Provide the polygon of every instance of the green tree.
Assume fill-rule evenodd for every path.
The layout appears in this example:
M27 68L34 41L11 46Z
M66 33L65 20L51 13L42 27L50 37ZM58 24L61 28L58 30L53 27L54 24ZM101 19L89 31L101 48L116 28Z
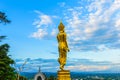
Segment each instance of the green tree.
M7 19L7 17L5 13L0 11L0 23L6 23L4 24L8 23L12 22L11 21Z
M20 76L19 80L28 80L26 77L22 76Z
M15 73L14 71L15 69L9 65L14 64L14 60L11 59L8 54L9 49L9 45L7 44L3 44L1 45L0 46L0 79L5 80L13 80L15 77Z
M0 47L0 80L15 80L15 70L12 66L11 68L11 65L14 64L14 60L10 58L10 55L8 55L9 49L10 46L7 44L1 44ZM0 12L0 23L6 23L4 24L9 23L10 23L10 20L8 20L6 15L4 14L6 13ZM4 36L0 36L0 42L6 37Z
M55 80L55 78L52 74L48 79L49 80Z

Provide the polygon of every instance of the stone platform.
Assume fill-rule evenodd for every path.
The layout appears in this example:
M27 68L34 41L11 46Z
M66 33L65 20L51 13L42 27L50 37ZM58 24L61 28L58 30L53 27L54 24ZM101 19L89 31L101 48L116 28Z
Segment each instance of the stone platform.
M60 70L62 71L58 71L57 75L58 73L57 80L71 80L70 75L70 71L68 70Z

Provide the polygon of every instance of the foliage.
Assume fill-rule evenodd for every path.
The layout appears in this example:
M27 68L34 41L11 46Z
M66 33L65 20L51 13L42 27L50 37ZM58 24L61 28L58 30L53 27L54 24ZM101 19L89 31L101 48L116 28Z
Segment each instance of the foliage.
M0 36L0 43L2 40L3 39L7 36Z
M15 77L15 72L14 71L15 69L9 65L15 64L14 63L14 59L13 61L8 54L9 46L8 44L3 44L1 45L0 46L0 79L5 80L13 80Z
M0 11L0 23L6 23L4 24L8 23L12 22L11 21L7 19L7 17L5 13Z
M57 80L52 74L47 80Z
M8 55L9 47L11 47L7 44L4 44L0 45L0 80L17 80L17 73L16 73L14 68L10 66L14 64L14 60L10 58L10 55ZM7 17L5 13L0 11L0 23L6 23L4 24L8 23L12 22L11 21L7 19ZM18 77L21 78L18 80L28 80L24 77L22 76ZM7 36L1 36L0 34L0 42Z
M12 60L8 54L9 48L10 46L7 44L1 44L0 47L0 80L15 80L16 76L15 75L15 70L12 66L11 68L11 65L14 64L14 60ZM0 23L6 23L4 24L9 23L10 23L10 20L8 20L6 15L4 14L6 13L0 12ZM6 37L4 36L0 36L0 42Z
M19 76L19 80L29 80L27 78L23 76Z

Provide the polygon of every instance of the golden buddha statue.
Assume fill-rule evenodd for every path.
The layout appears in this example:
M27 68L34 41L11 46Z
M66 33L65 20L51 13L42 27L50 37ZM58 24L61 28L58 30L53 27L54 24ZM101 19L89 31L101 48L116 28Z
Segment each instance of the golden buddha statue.
M58 47L59 55L58 61L60 65L60 69L63 70L64 70L64 66L66 63L67 56L67 52L69 52L69 50L66 38L67 36L64 30L64 26L61 21L58 27L59 31L59 32L57 36L58 43Z

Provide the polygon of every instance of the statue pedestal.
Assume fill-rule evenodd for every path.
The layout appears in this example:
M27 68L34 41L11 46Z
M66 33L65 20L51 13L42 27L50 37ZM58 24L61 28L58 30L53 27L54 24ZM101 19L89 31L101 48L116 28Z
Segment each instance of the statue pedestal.
M68 70L60 70L62 71L58 71L57 75L58 73L58 76L57 80L71 80L70 75L70 71Z

